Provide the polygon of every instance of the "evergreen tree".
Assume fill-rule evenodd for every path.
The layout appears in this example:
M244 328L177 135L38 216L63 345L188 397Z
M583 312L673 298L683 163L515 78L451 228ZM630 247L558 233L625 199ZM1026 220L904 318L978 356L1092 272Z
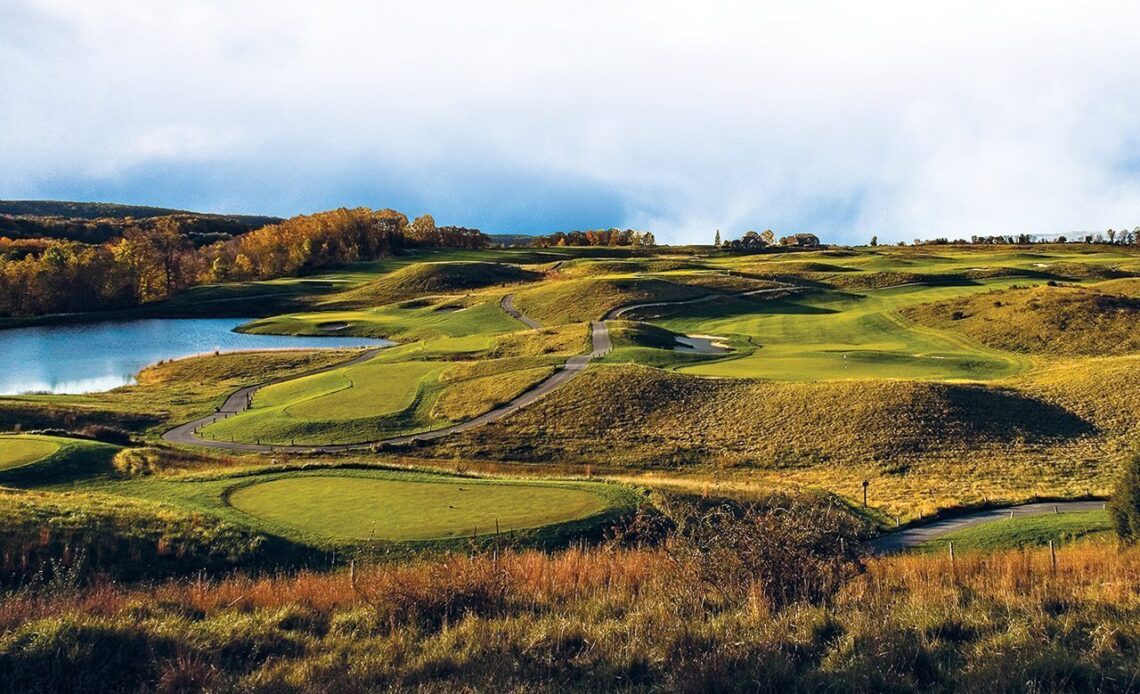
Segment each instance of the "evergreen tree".
M714 240L714 246L718 248L722 245L721 234L717 228Z
M1123 542L1130 543L1140 542L1140 452L1126 464L1126 468L1122 477L1109 504L1110 514L1118 536Z

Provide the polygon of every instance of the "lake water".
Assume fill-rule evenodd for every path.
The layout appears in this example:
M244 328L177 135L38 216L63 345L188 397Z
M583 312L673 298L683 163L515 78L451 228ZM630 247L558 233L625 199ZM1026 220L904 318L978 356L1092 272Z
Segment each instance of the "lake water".
M143 367L163 360L219 351L296 348L336 348L392 345L390 341L349 337L307 337L252 335L232 332L249 319L154 319L67 326L38 327L0 330L0 396L33 392L84 393L104 391L134 382L134 377Z

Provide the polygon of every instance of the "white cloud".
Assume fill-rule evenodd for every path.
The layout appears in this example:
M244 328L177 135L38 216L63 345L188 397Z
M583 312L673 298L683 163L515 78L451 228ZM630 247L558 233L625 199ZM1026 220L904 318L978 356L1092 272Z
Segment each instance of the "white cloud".
M289 213L344 195L346 204L417 205L458 223L532 229L546 204L529 180L573 198L556 206L595 223L646 226L670 241L707 240L714 228L736 234L748 228L810 229L837 240L1030 231L1047 232L1140 223L1140 46L1133 36L1140 10L1131 3L862 3L643 3L195 2L0 0L0 160L0 197L59 191L78 179L88 191L105 178L145 196L145 180L131 185L132 173L156 164L219 170L189 200L151 200L160 204L235 204L246 210ZM595 208L600 190L620 204ZM531 205L507 204L512 196L536 198Z

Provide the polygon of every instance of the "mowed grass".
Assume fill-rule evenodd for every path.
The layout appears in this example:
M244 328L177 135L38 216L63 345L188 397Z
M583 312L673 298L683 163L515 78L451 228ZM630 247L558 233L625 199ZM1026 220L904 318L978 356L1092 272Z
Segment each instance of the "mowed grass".
M354 335L389 338L401 342L406 342L438 338L501 334L519 330L524 326L504 312L499 305L501 294L409 301L372 308L287 314L255 321L241 327L240 331L259 334L314 335Z
M939 380L988 380L1016 374L1028 366L1027 359L987 347L950 332L920 326L897 315L901 307L1010 285L1015 280L1001 279L960 286L917 285L859 292L818 290L774 298L730 298L678 307L675 317L660 319L654 322L679 333L739 336L758 347L739 356L682 367L682 371L703 375L797 381L881 378Z
M219 421L204 428L203 435L221 440L283 444L291 443L304 444L344 443L373 440L411 430L422 430L433 423L422 410L429 395L438 388L437 375L447 366L438 362L418 361L387 363L372 360L361 364L268 386L257 392L253 400L253 407L235 416Z
M23 466L45 458L60 450L60 443L50 438L30 435L22 436L0 436L0 471Z
M424 540L493 534L497 526L500 531L518 530L583 519L606 510L608 503L603 496L579 487L459 480L418 481L335 476L306 476L284 478L242 487L229 494L229 502L239 510L266 521L306 533L344 540Z
M918 551L945 551L949 543L953 542L955 551L993 550L1043 546L1051 541L1055 543L1067 543L1107 533L1112 529L1108 511L1072 512L1021 517L977 524L935 539L920 546Z

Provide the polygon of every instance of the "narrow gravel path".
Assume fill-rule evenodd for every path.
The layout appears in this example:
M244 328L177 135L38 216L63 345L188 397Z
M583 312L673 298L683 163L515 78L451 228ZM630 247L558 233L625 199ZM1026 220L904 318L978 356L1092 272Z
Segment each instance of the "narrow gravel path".
M352 444L320 445L270 445L206 439L198 437L198 430L220 419L238 414L248 408L252 395L265 386L364 362L379 353L380 349L369 350L348 361L324 367L302 374L257 385L243 387L231 393L217 412L176 427L162 435L165 440L175 443L219 449L253 452L292 451L332 452L367 448L379 444L403 444L421 440L434 440L493 422L521 410L580 374L593 359L602 357L612 349L608 328L602 320L591 323L591 352L572 357L557 371L548 378L512 400L477 417L451 426L429 431ZM535 330L544 326L522 314L513 306L512 295L508 294L500 303L504 311Z
M1011 507L990 509L953 516L885 535L874 540L870 544L871 551L877 554L890 554L910 549L953 532L979 524L1009 520L1011 512L1015 518L1045 514L1101 510L1105 505L1103 501L1070 501L1068 502L1038 502Z

